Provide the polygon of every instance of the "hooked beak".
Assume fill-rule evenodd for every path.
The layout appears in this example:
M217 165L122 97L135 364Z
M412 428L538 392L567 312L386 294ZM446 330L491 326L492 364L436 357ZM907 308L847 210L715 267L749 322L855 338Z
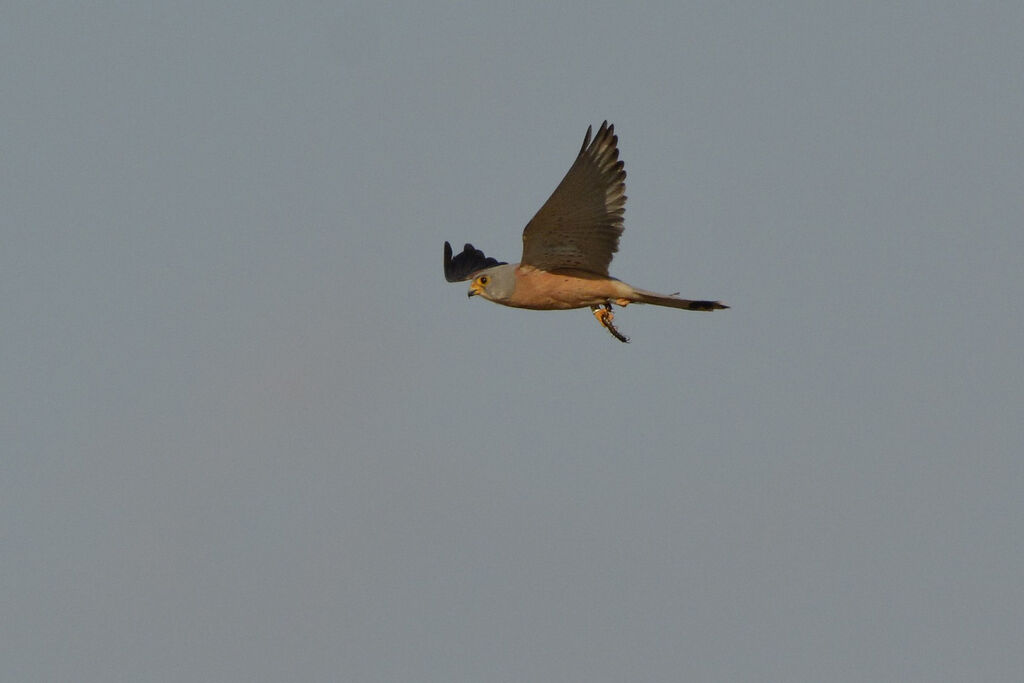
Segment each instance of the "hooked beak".
M469 291L467 293L467 297L472 297L481 294L481 289L478 283L475 282L470 285Z

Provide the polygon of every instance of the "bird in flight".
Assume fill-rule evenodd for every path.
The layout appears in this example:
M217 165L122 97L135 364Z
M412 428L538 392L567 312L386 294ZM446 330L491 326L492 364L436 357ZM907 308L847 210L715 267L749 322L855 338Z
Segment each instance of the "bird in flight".
M510 264L487 257L468 242L461 253L454 255L450 243L444 243L444 274L449 282L472 280L468 293L506 306L540 310L557 310L590 307L599 323L621 342L629 341L613 324L612 304L624 307L631 303L650 304L687 310L706 311L730 308L718 301L682 299L676 294L667 295L640 289L609 276L608 269L622 232L626 198L624 162L620 160L614 126L605 121L592 139L592 127L588 127L580 152L566 175L550 197L523 230L523 250L520 263Z

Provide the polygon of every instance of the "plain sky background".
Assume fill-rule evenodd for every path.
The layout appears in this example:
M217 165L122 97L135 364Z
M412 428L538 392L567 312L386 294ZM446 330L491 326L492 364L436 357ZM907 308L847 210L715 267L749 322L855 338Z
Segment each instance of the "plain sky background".
M362 3L298 2L8 2L0 12L0 421L0 678L4 681L1022 681L1024 664L1024 5L1018 2ZM442 241L471 242L495 257L518 261L521 229L569 168L588 124L614 121L628 175L626 229L611 273L640 287L726 301L732 310L709 314L630 306L616 320L634 343L618 344L585 311L529 312L489 305L442 279Z

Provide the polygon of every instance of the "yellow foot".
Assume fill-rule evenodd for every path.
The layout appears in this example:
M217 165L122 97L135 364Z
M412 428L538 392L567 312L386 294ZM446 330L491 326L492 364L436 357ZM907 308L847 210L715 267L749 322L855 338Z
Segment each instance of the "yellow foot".
M610 304L606 304L604 307L598 306L592 306L593 313L598 322L610 332L615 338L624 343L628 343L630 339L620 333L613 324L614 314L612 313Z

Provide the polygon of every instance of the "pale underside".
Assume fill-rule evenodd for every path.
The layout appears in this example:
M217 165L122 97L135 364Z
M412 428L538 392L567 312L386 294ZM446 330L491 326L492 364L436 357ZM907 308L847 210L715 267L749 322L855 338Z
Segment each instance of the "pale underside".
M503 298L489 298L497 303L513 307L543 310L559 310L581 308L611 302L624 306L631 302L636 293L630 285L613 278L603 277L579 270L562 269L552 272L521 264L515 267L515 288L510 296Z

